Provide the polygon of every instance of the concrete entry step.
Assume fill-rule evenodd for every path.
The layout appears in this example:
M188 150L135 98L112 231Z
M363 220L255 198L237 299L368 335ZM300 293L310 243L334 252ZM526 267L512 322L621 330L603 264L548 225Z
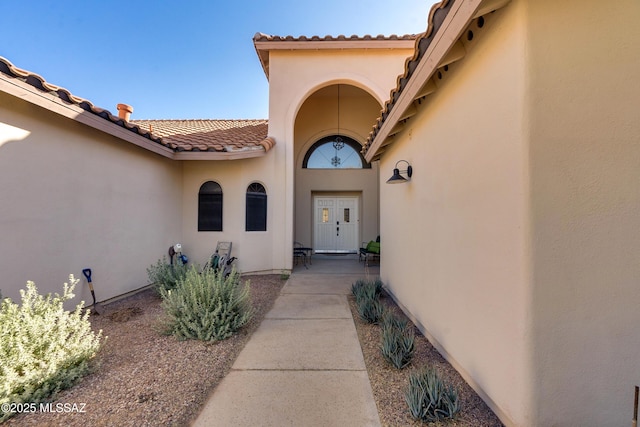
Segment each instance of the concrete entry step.
M282 294L276 301L271 311L266 315L265 319L353 319L346 299L343 295L328 295L324 294L314 295L309 295L294 293Z
M203 411L193 425L198 427L211 426L219 427L238 426L296 426L380 426L379 418L366 371L337 372L333 371L232 371L219 386Z
M317 320L295 319L265 319L237 358L232 369L243 370L251 369L270 370L302 370L307 369L320 370L366 370L356 331L352 319L327 319Z

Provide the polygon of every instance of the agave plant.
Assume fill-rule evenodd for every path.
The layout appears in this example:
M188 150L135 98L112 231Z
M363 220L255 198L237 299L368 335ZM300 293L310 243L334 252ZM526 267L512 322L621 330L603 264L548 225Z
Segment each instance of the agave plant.
M384 358L397 369L401 369L407 366L413 357L414 351L415 331L406 319L402 319L387 311L382 318L382 335L381 352Z
M418 371L411 373L409 379L409 386L405 393L405 400L408 404L411 415L416 419L426 422L433 422L448 418L454 418L460 409L460 405L457 392L452 386L445 385L436 370L432 368L427 367Z
M360 318L364 321L368 323L378 323L382 316L384 312L384 307L382 303L377 299L366 297L356 298L356 307L358 311Z

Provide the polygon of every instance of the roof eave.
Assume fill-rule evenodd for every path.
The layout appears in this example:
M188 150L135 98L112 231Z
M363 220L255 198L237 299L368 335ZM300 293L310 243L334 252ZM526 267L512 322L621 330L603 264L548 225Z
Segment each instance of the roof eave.
M389 138L393 136L393 131L399 122L407 117L407 111L413 107L414 100L419 97L425 85L432 78L439 67L443 66L448 54L452 50L471 21L477 17L498 9L507 4L511 0L469 0L467 1L452 1L451 8L427 49L406 84L401 90L395 102L391 104L391 99L387 103L386 108L390 105L391 109L386 117L382 116L378 119L379 127L374 138L369 144L364 155L365 159L369 162L379 159L386 146L390 144ZM436 4L433 8L434 11L440 4ZM440 3L446 5L446 0ZM416 42L416 51L418 48L418 42Z
M8 94L16 97L55 113L91 127L150 151L168 158L172 158L174 154L172 150L146 138L104 118L83 109L76 105L67 103L58 97L50 93L40 91L28 84L18 79L10 77L0 73L0 90Z
M265 156L267 152L261 149L256 150L251 150L235 152L211 152L205 151L199 152L187 151L177 152L173 154L173 159L178 160L214 160L218 161L225 160L235 160L253 158Z
M172 157L175 160L234 160L254 158L264 156L275 146L276 142L273 137L268 137L260 142L260 146L250 149L243 149L232 151L218 152L204 151L197 152L191 151L176 151Z
M317 37L303 37L299 38L272 36L260 33L256 33L253 38L254 46L264 72L268 81L269 77L269 53L273 50L337 50L360 49L388 49L392 48L401 49L413 49L416 37L415 35L393 36L386 37L382 36L373 37L369 36L359 37L355 36L347 37L343 36L333 37L327 36L323 38Z

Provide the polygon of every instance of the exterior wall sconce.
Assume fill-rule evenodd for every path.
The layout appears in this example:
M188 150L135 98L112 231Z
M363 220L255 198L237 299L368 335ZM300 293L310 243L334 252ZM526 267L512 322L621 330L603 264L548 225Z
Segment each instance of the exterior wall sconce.
M412 175L412 167L407 160L401 160L396 163L393 173L392 177L385 183L390 184L397 184L409 182ZM407 164L407 170L400 170L397 165L403 162ZM406 174L407 178L406 178L400 174L402 173Z

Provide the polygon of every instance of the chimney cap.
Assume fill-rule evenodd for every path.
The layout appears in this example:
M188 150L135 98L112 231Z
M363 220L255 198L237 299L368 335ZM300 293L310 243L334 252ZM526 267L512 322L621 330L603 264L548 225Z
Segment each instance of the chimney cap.
M117 104L118 113L118 117L128 122L130 119L131 114L133 111L133 107L129 105L120 103L121 104Z
M124 110L125 111L129 113L133 113L133 107L130 105L122 103L118 103L117 106L118 111Z

